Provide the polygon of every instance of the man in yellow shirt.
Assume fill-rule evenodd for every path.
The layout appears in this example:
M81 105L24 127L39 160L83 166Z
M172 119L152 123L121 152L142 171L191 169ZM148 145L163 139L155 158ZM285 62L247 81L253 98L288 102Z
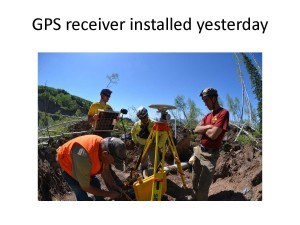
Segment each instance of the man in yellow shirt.
M139 150L139 151L143 151L144 148L148 137L154 124L154 121L149 118L147 109L143 107L140 107L137 112L137 116L140 120L135 123L131 131L132 139L134 143L135 143ZM141 167L142 173L144 178L148 176L148 155L152 164L154 165L155 151L154 152L155 147L153 142L148 150L148 152L141 163Z
M112 93L113 92L109 89L102 89L101 93L100 94L100 101L98 102L93 103L90 107L88 114L88 119L89 123L93 124L93 123L99 119L98 114L98 109L107 110L113 110L111 106L106 103L109 101L109 100Z
M109 100L112 93L113 92L109 89L102 89L102 91L100 93L100 101L98 102L93 103L90 107L88 114L88 120L91 125L94 125L97 120L99 120L98 111L98 109L107 110L112 111L113 110L111 106L108 104L107 103ZM94 134L98 135L104 138L106 137L110 137L111 136L110 132L94 132Z

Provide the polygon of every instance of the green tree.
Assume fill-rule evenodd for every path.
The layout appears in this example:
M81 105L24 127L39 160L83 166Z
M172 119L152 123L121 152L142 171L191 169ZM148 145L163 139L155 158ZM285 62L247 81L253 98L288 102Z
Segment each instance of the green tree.
M193 129L196 125L198 122L198 118L201 113L201 111L198 107L197 109L195 102L189 98L186 103L184 96L180 95L175 98L175 105L177 108L177 110L183 114L185 121L183 122L184 126L190 129ZM174 116L175 114L173 113L172 115Z
M253 64L249 58L245 53L242 53L243 59L244 62L247 70L250 76L250 81L251 79L253 93L255 94L256 98L258 101L258 105L257 109L259 122L259 129L261 133L262 131L262 77L260 73L256 67Z
M187 124L188 128L193 129L195 128L199 121L198 120L199 115L201 114L201 110L198 108L196 106L195 102L190 99L189 98L187 102L188 108L188 119Z
M228 109L231 113L233 116L234 121L240 122L241 120L241 108L239 99L235 97L234 99L230 97L230 96L228 93L226 97L227 101Z
M82 113L80 109L77 109L75 113L75 116L79 117L82 116Z
M176 97L175 100L175 105L178 111L183 113L183 115L185 119L186 121L187 119L187 111L186 113L187 108L186 104L184 100L184 96L180 95ZM180 120L181 123L181 118L179 118Z

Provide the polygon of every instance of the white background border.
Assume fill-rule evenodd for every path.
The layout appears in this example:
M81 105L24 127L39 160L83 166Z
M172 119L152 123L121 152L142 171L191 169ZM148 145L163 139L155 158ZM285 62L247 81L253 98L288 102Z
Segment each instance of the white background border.
M298 224L299 219L297 207L299 200L298 189L299 185L298 164L299 152L297 144L299 122L298 115L298 83L296 77L298 72L299 34L298 28L299 14L296 1L264 1L260 0L244 1L220 1L177 1L56 1L12 1L1 3L0 11L1 21L1 117L2 122L1 143L1 203L2 215L0 220L10 224L31 223L55 224L68 223L80 224L109 222L110 223L193 223L234 224L273 223ZM263 52L263 202L162 202L158 203L124 202L90 203L68 202L37 202L37 81L38 77L37 58L38 52ZM191 16L193 20L218 20L223 18L229 20L244 20L250 17L254 20L268 20L269 24L265 35L258 32L209 32L199 35L196 29L192 32L139 32L121 31L115 32L35 31L32 27L32 20L38 17L47 18L62 18L72 20L92 20L100 17L113 20L127 20L132 17L140 20L169 17L184 20Z

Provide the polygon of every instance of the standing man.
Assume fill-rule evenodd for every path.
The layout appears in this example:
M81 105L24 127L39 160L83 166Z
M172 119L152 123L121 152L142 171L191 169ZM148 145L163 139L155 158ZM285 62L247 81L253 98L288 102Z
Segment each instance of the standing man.
M108 165L112 164L119 170L124 171L124 161L126 157L126 151L124 142L117 138L111 137L103 139L102 137L95 135L83 135L85 136L80 136L69 141L64 144L57 149L57 160L63 171L62 174L64 178L74 192L78 201L89 201L90 199L87 194L87 192L93 194L98 201L103 200L105 196L114 199L121 196L122 190L119 186L117 186ZM99 179L95 176L100 173L109 191L102 190Z
M141 155L142 153L144 148L148 137L149 137L152 128L154 124L154 121L149 118L147 109L145 107L141 107L137 109L137 114L136 114L139 119L134 125L131 131L132 139L132 140L138 148L138 149ZM148 177L148 155L149 157L151 162L154 166L155 153L155 149L154 143L152 143L149 148L147 153L143 159L141 163L141 167L142 173L144 178Z
M98 102L93 103L90 107L88 114L88 122L93 126L98 119L99 121L98 110L98 109L107 110L113 111L111 110L113 110L111 106L106 103L109 101L112 91L109 89L102 89L102 90L100 93L100 101ZM105 132L92 132L95 134L100 136L104 138L106 137L110 137L112 133L108 132L104 131Z
M200 94L201 97L206 106L211 112L205 116L195 128L194 132L202 136L200 143L200 145L195 147L194 150L192 182L193 182L193 188L195 200L208 200L209 188L212 182L213 177L215 170L216 163L219 156L219 150L225 133L228 129L229 119L229 112L225 109L221 107L218 102L218 94L216 89L212 88L205 88Z

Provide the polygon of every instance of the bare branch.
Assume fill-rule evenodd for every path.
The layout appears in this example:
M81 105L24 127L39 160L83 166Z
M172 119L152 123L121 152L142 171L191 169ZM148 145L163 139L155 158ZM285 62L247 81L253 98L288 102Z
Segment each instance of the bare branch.
M107 86L108 89L110 86L110 84L117 84L117 83L119 80L119 74L115 73L110 74L112 75L108 75L106 76L109 81L108 85Z

